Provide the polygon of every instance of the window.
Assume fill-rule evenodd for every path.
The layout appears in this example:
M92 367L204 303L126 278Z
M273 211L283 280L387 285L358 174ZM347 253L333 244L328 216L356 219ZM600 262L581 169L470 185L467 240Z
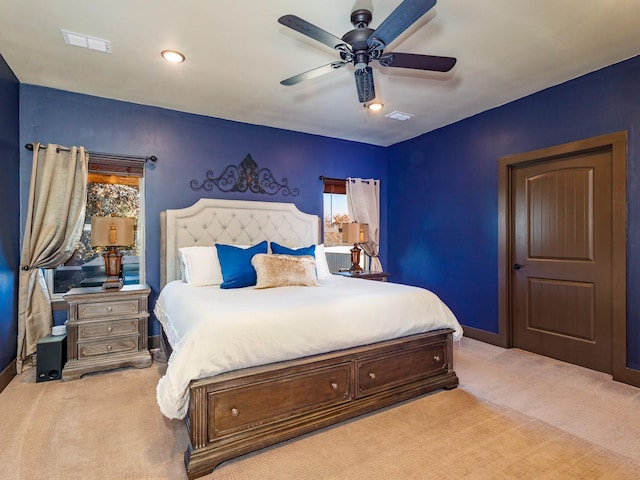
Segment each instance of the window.
M118 249L123 254L122 271L124 284L145 283L144 266L144 164L141 160L90 153L86 212L83 232L77 249L69 260L63 265L45 271L49 290L52 299L57 299L72 288L78 287L101 286L105 279L103 254L105 247L91 247L90 242L92 216L125 216L135 219L135 244L129 249Z
M333 179L324 179L324 191L323 195L324 215L324 243L326 247L342 246L340 226L343 223L348 223L349 219L346 194L345 180Z
M346 190L346 180L338 179L323 178L324 187L323 192L324 242L326 255L330 271L335 272L335 271L348 270L351 266L351 256L350 251L353 245L343 243L342 239L341 224L350 222L347 203ZM364 269L368 263L368 257L362 252L360 264Z

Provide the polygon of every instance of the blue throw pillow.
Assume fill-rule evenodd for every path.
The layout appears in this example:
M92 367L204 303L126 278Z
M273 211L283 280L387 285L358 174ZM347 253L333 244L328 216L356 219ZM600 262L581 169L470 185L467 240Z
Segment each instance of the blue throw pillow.
M280 254L298 256L303 256L307 255L315 258L315 245L311 245L307 247L297 248L299 249L293 249L286 247L282 246L275 242L271 242L271 247L272 253L276 254Z
M252 265L251 261L254 255L262 253L266 254L268 247L267 240L246 249L230 245L216 244L218 256L222 271L223 281L219 288L225 289L238 288L256 285L257 279L256 271Z

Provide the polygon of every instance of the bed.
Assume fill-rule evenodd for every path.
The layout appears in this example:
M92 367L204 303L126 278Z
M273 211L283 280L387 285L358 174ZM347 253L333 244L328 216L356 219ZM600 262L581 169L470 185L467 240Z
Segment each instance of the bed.
M284 203L202 199L187 208L161 212L161 275L162 289L154 310L163 327L163 339L169 354L167 371L158 384L158 403L163 414L170 418L185 418L190 441L185 453L185 466L190 480L209 473L223 461L435 390L455 388L459 381L453 369L452 341L462 336L462 329L448 307L427 290L395 284L334 276L328 272L321 245L315 247L314 286L287 285L274 288L245 287L224 290L219 284L194 286L183 281L185 266L180 261L180 250L191 247L211 247L216 244L251 246L267 241L294 249L319 244L320 218L300 212L293 204ZM262 260L276 258L269 252ZM257 267L259 287L262 272Z

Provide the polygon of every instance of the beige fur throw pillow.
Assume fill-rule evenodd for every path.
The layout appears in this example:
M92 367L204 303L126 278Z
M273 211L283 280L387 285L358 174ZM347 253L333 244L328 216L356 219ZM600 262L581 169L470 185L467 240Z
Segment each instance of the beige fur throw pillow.
M311 256L297 256L278 254L257 254L252 259L252 263L257 275L257 283L255 288L259 289L286 286L317 286L315 259Z

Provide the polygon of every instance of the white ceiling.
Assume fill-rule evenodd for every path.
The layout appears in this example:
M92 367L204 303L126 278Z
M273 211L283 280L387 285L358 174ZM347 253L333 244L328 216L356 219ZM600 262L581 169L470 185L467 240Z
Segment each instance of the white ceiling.
M457 57L458 63L450 73L435 73L373 65L377 97L386 105L382 112L369 112L358 101L352 65L291 87L280 86L280 80L339 59L337 52L279 24L276 19L285 14L296 15L339 37L353 28L348 20L354 8L369 8L373 13L372 28L376 28L401 0L268 0L108 0L0 0L0 52L21 82L221 118L385 146L397 143L636 55L640 53L640 2L634 0L440 0L437 5L384 50ZM111 40L111 55L64 44L61 29ZM170 64L160 58L161 49L178 49L186 55L185 64ZM399 121L384 117L395 110L415 115L411 120Z

